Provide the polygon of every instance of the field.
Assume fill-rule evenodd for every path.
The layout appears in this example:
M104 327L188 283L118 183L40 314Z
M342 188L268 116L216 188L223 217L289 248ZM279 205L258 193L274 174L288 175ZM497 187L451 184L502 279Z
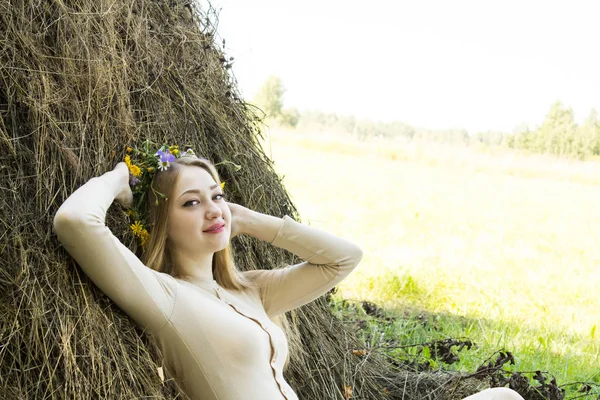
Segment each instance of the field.
M364 248L364 258L358 268L338 286L338 298L373 301L400 315L417 318L424 313L434 316L429 328L413 329L405 322L395 327L394 335L405 338L406 343L446 337L468 337L480 346L461 355L461 361L452 365L454 369L472 371L497 350L504 348L514 353L516 363L512 369L522 371L548 371L561 384L580 381L600 382L600 163L595 161L574 162L505 151L386 140L362 142L344 136L272 131L266 133L262 146L271 157L305 223L322 228L357 242Z

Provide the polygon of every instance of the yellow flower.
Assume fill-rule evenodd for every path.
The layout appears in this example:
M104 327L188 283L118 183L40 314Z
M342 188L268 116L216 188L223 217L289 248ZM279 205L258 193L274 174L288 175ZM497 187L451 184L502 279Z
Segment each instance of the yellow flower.
M136 177L140 177L141 175L141 169L137 166L132 164L129 155L126 155L124 160L128 168L132 175L133 175Z
M147 230L146 229L142 229L139 236L141 240L141 245L144 246L146 245L150 238L150 236Z
M224 189L225 183L225 181L220 184L220 185L222 189Z
M152 167L150 167L146 169L148 170L146 171L150 172L154 171L154 168Z
M130 225L131 230L133 231L134 235L139 236L141 231L144 229L141 224L140 221L136 221L135 223Z
M130 172L136 177L140 177L142 173L141 169L137 166L135 165L130 165L129 168Z
M129 153L133 150L132 149L131 147L127 147L126 150L127 153Z
M345 399L350 399L352 398L352 394L353 390L352 391L352 386L346 385L344 385L343 388L343 394Z

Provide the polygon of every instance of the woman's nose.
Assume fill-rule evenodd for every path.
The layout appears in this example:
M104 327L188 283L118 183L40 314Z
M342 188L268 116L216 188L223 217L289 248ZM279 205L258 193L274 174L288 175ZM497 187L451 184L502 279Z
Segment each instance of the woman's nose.
M209 202L209 207L207 211L207 215L212 218L216 216L218 216L217 217L221 215L221 211L220 207L213 202Z

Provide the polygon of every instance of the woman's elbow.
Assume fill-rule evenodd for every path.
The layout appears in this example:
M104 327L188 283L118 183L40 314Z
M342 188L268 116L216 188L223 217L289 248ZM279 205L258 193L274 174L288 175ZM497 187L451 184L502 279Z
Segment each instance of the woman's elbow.
M58 211L54 216L53 219L53 227L54 231L58 232L60 229L60 227L66 224L71 220L72 220L72 217L67 214L68 213Z
M361 247L355 244L351 254L352 263L354 267L357 267L361 261L363 257L363 251Z
M81 221L81 217L75 214L63 211L59 211L54 215L52 225L55 233L60 239L61 233L68 232L73 229L73 226Z

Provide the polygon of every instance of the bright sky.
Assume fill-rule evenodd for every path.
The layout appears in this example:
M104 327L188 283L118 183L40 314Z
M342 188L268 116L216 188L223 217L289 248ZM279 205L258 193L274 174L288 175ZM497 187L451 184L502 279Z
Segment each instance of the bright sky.
M600 22L600 0L566 0L562 1L506 0L497 1L467 0L373 0L369 1L339 0L212 0L213 7L220 10L218 32L226 41L225 53L235 58L232 69L243 97L250 101L269 74L279 75L286 88L283 105L303 110L315 109L383 121L396 120L426 128L465 128L471 133L488 130L512 131L517 125L525 123L532 128L540 124L552 103L559 100L573 109L576 122L584 121L593 107L600 112Z

